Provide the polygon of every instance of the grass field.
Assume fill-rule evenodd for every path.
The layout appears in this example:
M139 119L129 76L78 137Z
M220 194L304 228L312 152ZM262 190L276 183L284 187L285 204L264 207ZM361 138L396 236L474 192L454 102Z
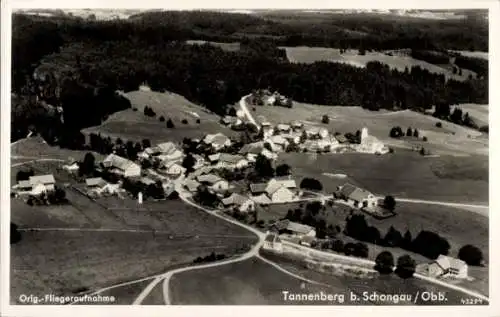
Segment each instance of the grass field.
M281 47L286 50L287 56L290 62L301 63L313 63L317 61L325 61L350 64L354 66L363 67L370 61L378 61L400 71L404 71L407 66L409 70L414 66L419 66L422 68L434 73L444 74L448 78L452 78L458 80L466 80L472 72L464 69L461 76L457 74L453 74L450 70L430 63L407 56L399 56L395 55L391 56L378 52L367 52L366 55L359 55L357 50L348 50L344 53L340 55L340 49L331 48L299 46L301 47Z
M292 167L294 177L299 180L305 177L314 177L322 181L325 192L332 192L336 186L345 182L351 182L381 196L392 195L396 197L454 202L487 204L489 199L488 164L488 158L483 156L459 157L448 156L436 157L424 157L415 152L397 151L395 153L382 156L355 153L318 155L316 159L311 158L310 154L304 153L281 153L277 164L286 163ZM349 179L336 179L321 174L325 172L346 174Z
M455 51L457 52L464 56L471 57L481 58L487 60L489 59L489 54L488 52L476 51Z
M464 113L468 112L469 114L478 126L484 125L488 125L489 121L489 110L488 105L476 104L459 104L458 106L463 112Z
M329 287L306 283L301 287L302 281L285 274L256 258L253 258L242 262L211 268L186 272L174 275L170 282L171 303L178 305L266 305L299 304L322 304L318 302L285 302L281 291L313 293L321 291L332 293L344 292L345 288L333 286Z
M112 114L104 123L98 126L86 128L81 131L85 134L96 133L114 138L119 137L126 140L140 141L145 138L149 139L154 143L168 141L181 142L184 137L193 138L200 138L209 133L221 132L229 136L234 135L235 132L226 127L219 124L220 119L217 115L210 113L205 109L190 102L183 97L173 93L161 93L150 91L135 91L124 94L130 101L137 111L129 109ZM143 114L145 105L150 107L158 114L153 118L148 117ZM171 118L176 128L170 129L166 127L166 121ZM165 119L165 122L160 122L159 119L162 115ZM188 124L181 123L184 119L188 121ZM198 118L201 123L195 123Z

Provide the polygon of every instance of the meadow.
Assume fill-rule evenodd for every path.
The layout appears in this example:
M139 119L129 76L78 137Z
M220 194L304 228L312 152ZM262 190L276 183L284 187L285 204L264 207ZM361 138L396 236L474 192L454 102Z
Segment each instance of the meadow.
M114 138L121 138L124 140L140 141L143 139L150 139L152 143L156 143L169 141L180 142L185 138L200 138L209 133L214 133L221 132L229 136L234 135L235 132L224 126L219 123L220 117L199 106L195 105L179 95L167 92L163 93L139 90L123 94L130 100L132 107L138 110L129 109L112 114L108 119L99 126L91 127L82 130L83 134L98 133L104 136ZM156 117L148 117L143 114L145 106L152 108L156 113ZM166 122L171 119L175 127L173 128L166 128ZM158 119L163 116L165 120L162 122ZM188 123L181 123L184 119Z
M291 166L293 175L299 180L305 177L316 177L323 183L324 191L333 192L337 186L346 182L350 182L381 196L392 195L396 197L464 203L469 204L488 204L489 197L488 164L488 158L482 156L460 157L449 156L433 157L424 157L415 152L409 151L396 150L396 153L379 156L359 153L329 154L321 154L313 158L309 153L283 153L279 155L278 164L285 163ZM326 172L334 174L339 173L347 175L347 179L337 179L323 175Z

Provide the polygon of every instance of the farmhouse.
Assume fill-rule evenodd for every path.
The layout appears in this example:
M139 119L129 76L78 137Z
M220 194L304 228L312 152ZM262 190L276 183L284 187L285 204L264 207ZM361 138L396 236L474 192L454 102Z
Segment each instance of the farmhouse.
M467 264L463 261L458 259L443 255L440 255L437 259L428 266L429 275L435 277L446 277L463 278L467 278L468 274L468 268Z
M216 168L243 168L248 166L248 160L244 157L240 155L234 155L226 153L218 153L209 156L209 160L213 163L217 162Z
M282 244L281 240L277 234L268 232L263 244L263 249L276 252L282 252Z
M234 207L238 209L239 211L244 212L253 211L255 207L255 204L253 200L249 199L249 198L236 193L233 193L232 195L226 198L221 200L222 203L224 207Z
M346 200L354 206L358 208L369 207L369 208L377 206L378 200L373 194L366 190L360 188L348 183L347 183L339 188L338 194L341 198Z
M271 200L265 193L263 193L261 194L256 196L252 196L250 197L256 204L261 205L268 205L273 202Z
M267 184L268 183L253 183L249 186L252 194L256 195L257 194L261 194L266 192Z
M324 128L312 127L306 130L305 129L306 134L309 139L315 139L320 138L324 139L328 137L329 135L329 134L328 130Z
M294 193L289 189L282 185L276 185L278 186L271 187L266 190L266 192L269 197L273 203L285 203L293 201L294 197Z
M278 221L272 224L270 228L271 232L276 232L280 234L291 234L297 237L302 238L307 236L312 237L316 237L316 232L314 228L310 226L292 222L286 219L284 220Z
M291 124L291 126L294 131L301 130L303 127L304 126L302 122L298 121L293 121Z
M22 180L12 188L17 191L18 194L25 194L40 195L40 194L55 190L55 180L52 174L46 175L30 176L28 180Z
M217 133L217 134L207 134L203 140L204 143L212 146L215 150L219 150L227 146L231 146L231 141L228 137L221 133Z
M297 186L296 181L289 176L283 176L281 177L276 177L270 180L267 184L266 190L268 190L270 186L282 185L283 186L290 189L294 189L298 187Z
M208 174L204 175L201 175L197 177L198 182L208 185L213 190L218 192L223 191L225 191L229 189L229 183L225 180L218 176L214 174Z
M102 165L106 168L111 172L124 177L136 177L140 176L141 171L141 167L137 164L127 159L121 157L115 154L110 154L102 161Z
M265 142L256 142L254 143L246 144L240 149L239 154L244 155L245 155L247 160L250 162L254 162L256 161L256 157L260 154L271 160L275 160L277 158L277 154L270 151L263 146Z
M167 175L176 178L185 173L186 169L181 165L177 162L173 161L169 161L169 162L164 163L161 167L162 172Z

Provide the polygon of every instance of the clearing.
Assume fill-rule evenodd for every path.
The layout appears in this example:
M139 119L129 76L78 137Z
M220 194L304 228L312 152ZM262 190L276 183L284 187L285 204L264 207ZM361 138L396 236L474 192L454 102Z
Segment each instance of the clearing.
M406 66L409 69L414 66L418 66L433 73L443 74L448 78L452 78L458 80L466 80L470 74L475 74L467 69L462 69L462 75L454 74L449 70L439 66L420 60L415 59L409 56L403 56L395 54L391 56L380 52L368 52L364 55L359 55L357 50L348 50L344 53L340 55L340 49L333 48L315 47L299 46L297 47L280 47L286 50L287 56L290 62L299 63L313 63L319 61L323 61L340 63L344 63L359 67L365 67L368 62L373 61L378 61L400 71L405 71Z
M131 101L132 108L137 108L137 112L129 109L112 114L102 125L91 127L81 130L85 134L96 133L113 138L121 138L124 140L140 141L145 138L150 139L153 144L167 140L181 142L185 137L190 138L200 138L209 133L214 133L221 132L230 137L236 133L232 130L219 124L220 117L199 106L192 103L183 97L177 94L168 92L162 93L151 91L144 91L140 90L122 94ZM156 112L156 117L149 117L144 115L144 109L147 105ZM166 127L166 123L170 117L176 127L170 129ZM162 115L166 119L163 123L159 119ZM181 120L187 120L187 124L183 124ZM201 123L195 123L199 119Z

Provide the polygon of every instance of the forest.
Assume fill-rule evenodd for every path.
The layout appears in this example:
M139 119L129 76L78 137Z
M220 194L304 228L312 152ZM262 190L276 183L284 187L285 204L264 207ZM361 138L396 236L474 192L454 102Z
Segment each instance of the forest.
M278 48L279 40L275 38L244 37L240 51L230 52L208 45L187 45L182 39L195 38L203 29L208 37L226 37L236 31L260 24L261 18L236 14L185 12L168 13L159 12L152 15L130 17L130 21L84 22L80 20L32 18L20 15L13 16L13 93L17 94L13 101L13 139L23 137L29 128L35 126L36 130L50 136L52 140L70 139L80 140L79 130L88 126L100 124L109 114L130 107L129 103L117 94L116 90L133 91L145 82L155 91L172 91L221 115L243 95L257 88L270 88L301 102L329 105L360 106L371 110L386 109L407 109L424 110L436 104L440 108L459 103L488 103L487 78L471 79L464 82L445 79L444 75L431 73L417 66L401 72L377 62L371 62L363 69L344 64L321 62L310 64L294 64L287 62L284 50ZM40 107L40 99L62 109L63 123L58 121ZM280 27L280 22L266 21L261 27ZM469 58L464 63L475 64Z

